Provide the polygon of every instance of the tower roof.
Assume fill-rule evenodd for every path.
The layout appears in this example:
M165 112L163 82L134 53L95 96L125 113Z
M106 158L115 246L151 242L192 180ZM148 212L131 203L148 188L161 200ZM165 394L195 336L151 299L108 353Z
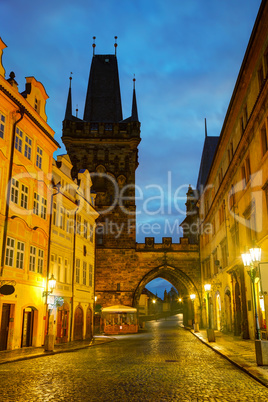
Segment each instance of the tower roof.
M115 55L93 55L90 72L87 92L84 113L84 121L93 122L118 122L122 120L122 110L120 89L118 69L117 59Z

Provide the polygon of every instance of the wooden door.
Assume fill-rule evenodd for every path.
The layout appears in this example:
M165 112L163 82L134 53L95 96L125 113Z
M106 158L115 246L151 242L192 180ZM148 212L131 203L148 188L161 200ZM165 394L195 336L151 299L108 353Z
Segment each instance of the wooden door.
M75 313L74 322L74 340L82 340L83 338L83 312L82 308L78 306L76 309Z
M7 349L8 333L9 329L10 309L10 304L6 304L4 303L2 307L2 315L0 331L0 350L5 350Z
M28 308L23 311L23 319L22 334L21 347L27 347L32 346L33 325L33 323L34 311L30 308Z

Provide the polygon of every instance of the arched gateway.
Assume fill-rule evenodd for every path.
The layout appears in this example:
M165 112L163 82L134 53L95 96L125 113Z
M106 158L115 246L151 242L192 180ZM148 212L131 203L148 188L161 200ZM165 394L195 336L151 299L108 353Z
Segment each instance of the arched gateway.
M198 246L191 236L187 238L181 238L179 243L172 243L171 238L163 238L162 244L156 244L153 238L146 238L144 244L136 244L135 172L138 165L138 146L141 140L134 79L131 116L123 120L117 60L116 54L96 55L94 46L83 119L72 115L72 108L71 85L69 91L64 122L62 139L73 165L72 175L76 176L80 169L87 169L91 174L94 189L96 193L95 206L100 215L96 232L97 239L95 283L95 293L98 298L98 305L105 307L120 305L136 307L142 289L150 280L160 276L168 280L176 287L183 287L186 301L191 292L197 295L196 303L200 306L200 270ZM188 211L193 202L189 199L186 204ZM191 217L187 216L189 225Z

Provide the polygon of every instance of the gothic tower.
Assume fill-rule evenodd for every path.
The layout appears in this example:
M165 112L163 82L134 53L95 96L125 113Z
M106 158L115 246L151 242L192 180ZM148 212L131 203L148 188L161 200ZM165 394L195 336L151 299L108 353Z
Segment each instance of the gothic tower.
M73 177L81 169L88 169L91 174L93 183L93 189L96 193L95 206L100 215L96 230L97 240L97 246L102 249L107 248L135 248L136 237L135 172L138 165L138 145L140 141L140 124L138 117L135 88L135 79L133 87L132 114L129 118L123 120L118 68L115 42L115 55L95 55L95 44L93 44L93 54L86 97L83 120L72 114L71 78L63 127L62 139L73 165Z

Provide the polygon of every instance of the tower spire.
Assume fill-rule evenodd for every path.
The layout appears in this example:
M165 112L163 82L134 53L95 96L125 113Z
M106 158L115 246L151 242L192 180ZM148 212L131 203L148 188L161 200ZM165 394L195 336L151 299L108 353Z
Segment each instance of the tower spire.
M205 138L207 138L207 128L206 117L205 120Z
M65 116L65 120L71 120L72 118L72 100L71 87L72 75L73 73L71 71L70 75L71 74L69 78L70 82L69 87L68 97L67 100Z
M96 46L95 41L96 37L94 35L93 38L93 45L92 43L93 50L93 58L95 55L95 50Z
M115 41L115 45L114 43L115 51L115 56L117 56L117 45L118 47L117 42L117 38L119 37L116 36L114 37Z
M134 121L138 121L138 117L137 104L136 98L135 85L136 80L135 75L134 73L133 84L133 92L132 109L131 120Z

